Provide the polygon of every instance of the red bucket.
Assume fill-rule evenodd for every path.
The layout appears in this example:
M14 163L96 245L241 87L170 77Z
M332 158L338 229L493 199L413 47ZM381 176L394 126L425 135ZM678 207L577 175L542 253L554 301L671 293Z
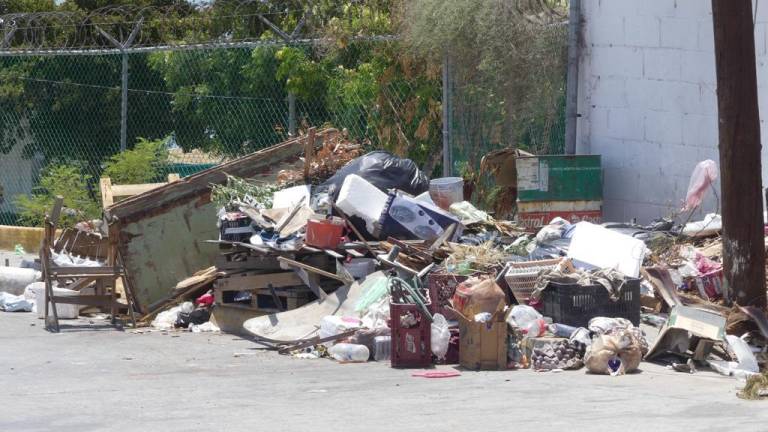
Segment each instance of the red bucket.
M323 249L333 249L337 247L341 241L344 231L344 221L338 218L326 220L314 220L310 219L307 224L306 237L305 242L307 245Z

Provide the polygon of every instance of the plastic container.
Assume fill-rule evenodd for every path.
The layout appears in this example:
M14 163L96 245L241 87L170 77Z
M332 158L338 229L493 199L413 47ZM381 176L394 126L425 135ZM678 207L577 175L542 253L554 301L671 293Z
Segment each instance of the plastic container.
M449 210L451 204L463 201L463 191L464 183L462 177L445 177L443 178L434 179L430 181L429 192L432 199L439 207L445 210Z
M334 359L342 363L357 362L367 362L370 356L369 350L365 345L361 345L344 343L339 343L330 348L328 352Z
M75 304L57 304L56 309L57 315L59 319L76 319L79 314L80 306ZM35 287L34 291L36 295L35 299L37 312L39 318L44 318L45 312L45 303L47 298L44 283L40 283L41 287ZM55 296L78 296L79 292L67 289L54 287L53 292ZM53 315L53 310L49 304L49 315Z
M308 219L305 242L307 245L323 249L335 249L339 244L344 233L344 223L342 219L338 218L323 220Z
M391 357L391 336L376 336L374 339L374 361L389 361Z
M230 213L226 213L226 215L220 219L220 240L224 241L241 242L248 242L251 236L256 232L251 224L252 220L243 213L235 212Z
M355 329L360 327L362 323L359 319L352 317L342 317L329 315L322 318L320 325L319 336L321 339L343 333L349 330ZM329 346L333 344L333 342L326 342L325 345Z
M411 304L390 303L390 323L392 343L391 364L392 368L421 368L429 366L432 362L431 341L431 326L429 321L422 312L419 306ZM417 324L411 327L403 327L401 318L407 315L415 317ZM431 308L431 303L427 303L427 309Z
M505 275L505 279L512 293L519 304L524 304L530 297L535 287L538 277L540 271L554 269L561 261L561 259L550 259L548 260L543 260L523 262L510 262L509 267Z
M619 299L615 302L610 299L607 290L601 285L589 285L567 284L551 282L543 292L541 299L544 316L551 317L554 322L576 327L587 327L589 322L592 318L601 316L613 318L626 318L636 326L640 325L640 279L628 278L623 288Z
M376 264L376 260L371 258L355 258L350 261L343 264L346 270L356 279L362 279L366 277L375 271Z

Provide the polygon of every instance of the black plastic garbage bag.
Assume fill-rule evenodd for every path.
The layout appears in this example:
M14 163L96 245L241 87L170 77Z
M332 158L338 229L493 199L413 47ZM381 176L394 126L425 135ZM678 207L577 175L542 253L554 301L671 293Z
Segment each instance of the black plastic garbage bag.
M194 324L199 325L209 321L210 320L211 312L206 308L198 308L189 313L180 312L178 318L174 325L177 328L188 328L190 324Z
M320 190L327 190L334 202L336 201L340 190L345 178L351 174L356 174L372 184L384 192L393 188L398 189L412 195L418 195L429 190L429 180L412 160L400 158L384 151L374 151L353 160L339 170L329 179L320 186Z
M559 258L567 255L571 240L572 239L559 239L551 240L545 243L538 244L536 248L530 253L529 258L532 260L539 260Z

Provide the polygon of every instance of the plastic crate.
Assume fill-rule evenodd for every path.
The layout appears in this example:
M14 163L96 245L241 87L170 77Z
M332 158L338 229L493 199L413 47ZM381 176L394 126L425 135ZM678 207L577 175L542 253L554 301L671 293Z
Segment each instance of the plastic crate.
M248 242L252 235L256 232L251 225L251 219L243 213L227 213L225 217L220 220L220 240L236 242Z
M524 304L531 296L538 278L538 274L544 270L550 270L556 267L561 263L562 259L551 259L545 260L519 262L510 262L509 267L505 275L505 279L512 293L519 304Z
M586 327L591 318L602 316L627 319L637 326L640 324L640 279L632 278L627 278L619 299L615 302L610 299L607 290L601 285L584 285L550 282L542 294L541 301L543 309L541 314L552 318L554 322L578 327Z
M418 305L390 303L390 322L392 342L391 361L391 368L420 368L429 366L432 362L431 341L431 324ZM410 328L402 326L400 318L407 315L415 316L418 324Z

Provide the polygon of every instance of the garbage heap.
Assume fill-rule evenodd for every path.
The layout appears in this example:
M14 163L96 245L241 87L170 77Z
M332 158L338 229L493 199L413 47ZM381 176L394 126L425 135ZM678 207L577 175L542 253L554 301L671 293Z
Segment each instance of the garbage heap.
M308 177L296 172L281 172L273 185L232 178L224 187L214 187L213 198L220 201L218 278L213 290L220 322L229 321L259 341L283 353L304 358L330 357L340 362L388 361L394 367L424 368L434 364L458 364L467 369L509 369L530 368L538 371L587 369L591 373L619 375L636 370L644 358L687 373L709 367L725 374L747 377L760 371L753 352L766 343L756 324L765 319L762 313L722 307L722 270L719 253L719 215L710 215L703 221L678 226L671 220L660 220L651 225L574 223L558 217L536 231L492 216L464 199L462 178L428 179L412 162L381 151L358 156L342 150L335 158L350 161L336 170L311 171ZM727 322L738 315L752 328L730 331ZM254 315L241 320L228 320L226 316L234 308ZM647 338L640 324L658 327L658 337Z

